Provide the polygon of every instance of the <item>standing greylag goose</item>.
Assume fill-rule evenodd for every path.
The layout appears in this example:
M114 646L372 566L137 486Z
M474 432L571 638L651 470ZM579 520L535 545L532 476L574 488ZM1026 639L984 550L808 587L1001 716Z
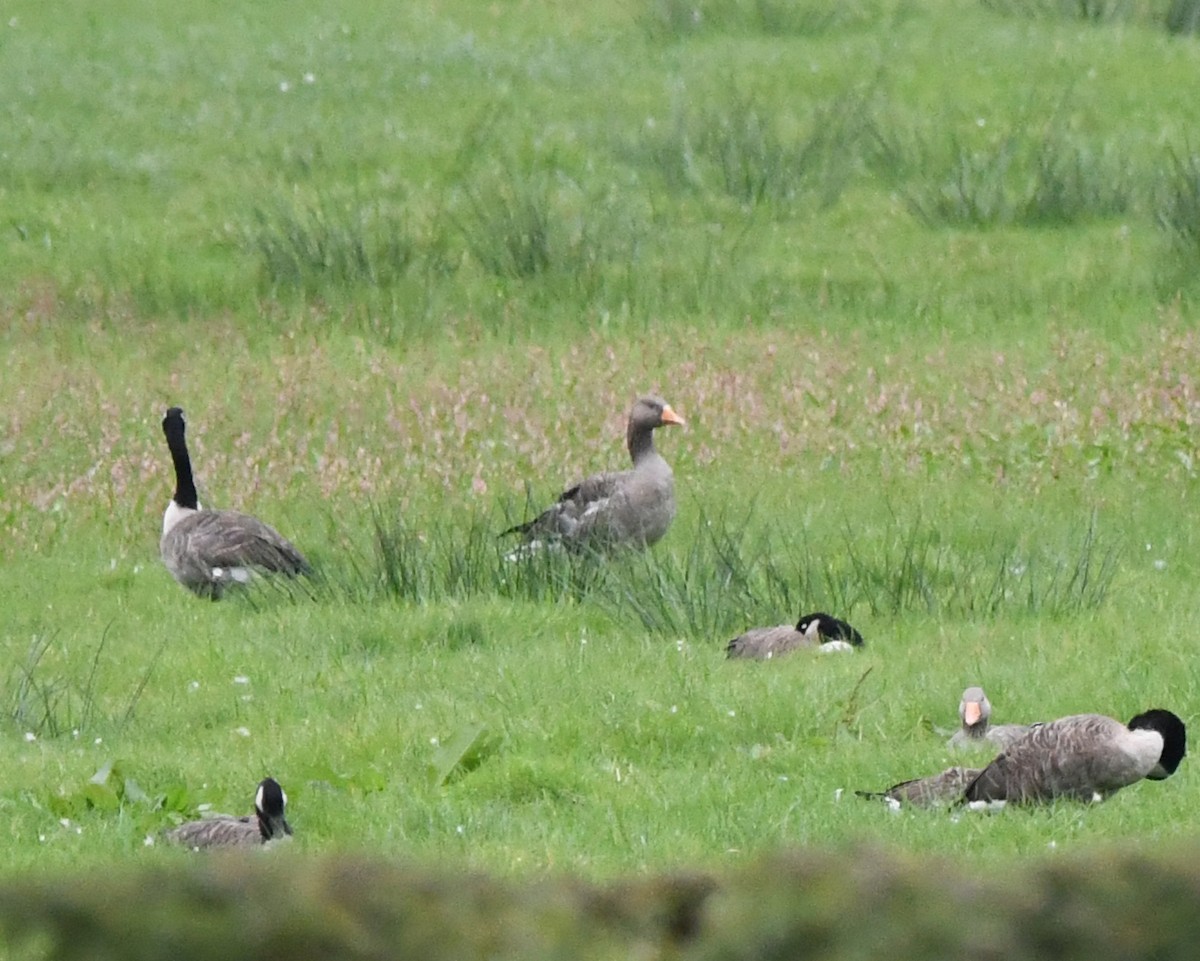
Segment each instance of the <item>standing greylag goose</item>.
M544 546L547 541L599 548L651 546L663 537L673 520L676 508L671 468L655 449L652 431L664 425L681 425L685 423L664 400L654 397L643 397L633 405L627 424L627 447L634 466L629 471L596 473L562 493L555 504L532 520L504 531L501 536L518 533L527 537L526 549Z
M728 658L770 659L801 648L819 649L826 651L847 650L864 645L862 635L848 623L824 613L818 612L802 616L795 626L787 625L751 629L729 642L726 649Z
M978 686L971 686L963 692L959 707L961 727L948 741L949 748L956 751L971 747L987 746L1004 749L1030 732L1032 726L1011 724L990 726L991 704L982 688Z
M293 545L270 526L249 515L227 510L204 510L199 503L185 437L185 423L182 410L173 406L166 412L162 426L173 461L176 478L176 491L164 514L160 552L165 565L179 583L199 596L217 599L231 585L248 583L253 572L278 573L293 576L311 572L307 560Z
M1184 722L1169 710L1153 709L1135 716L1127 726L1108 716L1093 714L1073 715L1034 727L997 757L965 788L964 797L967 802L1010 801L1017 804L1068 798L1088 801L1105 798L1119 789L1144 778L1162 780L1173 774L1186 754L1186 732Z
M281 786L272 778L268 777L259 784L255 799L255 814L248 816L219 815L183 824L167 832L165 836L168 841L196 850L201 848L262 845L292 836L292 829L285 817L287 797Z
M855 791L858 796L866 798L881 798L896 808L904 803L920 807L929 807L961 801L966 787L980 775L982 769L955 766L947 769L938 774L901 782L881 792Z

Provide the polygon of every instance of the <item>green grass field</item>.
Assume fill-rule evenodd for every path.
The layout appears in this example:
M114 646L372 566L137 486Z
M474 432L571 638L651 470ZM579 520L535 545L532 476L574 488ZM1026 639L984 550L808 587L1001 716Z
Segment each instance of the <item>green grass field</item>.
M525 877L574 873L593 880L680 867L723 868L784 847L876 841L904 852L1017 861L1052 848L1193 838L1194 766L1090 808L1068 804L986 818L885 810L852 794L943 767L961 689L983 683L1002 723L1165 706L1196 723L1199 540L1196 532L1200 237L1199 42L1155 4L1112 4L1090 22L1053 5L860 0L840 6L743 0L379 4L327 3L49 5L16 0L0 25L0 211L0 607L3 860L15 872L162 862L182 856L143 842L203 805L248 812L257 780L270 773L287 788L299 852L356 852ZM658 391L689 421L657 441L675 471L681 514L650 555L587 570L506 567L493 535L588 471L624 464L623 421L635 397ZM185 407L202 500L268 519L319 566L312 594L265 591L215 605L180 590L158 560L158 532L174 479L158 422L169 404ZM847 617L867 638L861 654L729 664L723 644L747 626L786 622L813 608Z

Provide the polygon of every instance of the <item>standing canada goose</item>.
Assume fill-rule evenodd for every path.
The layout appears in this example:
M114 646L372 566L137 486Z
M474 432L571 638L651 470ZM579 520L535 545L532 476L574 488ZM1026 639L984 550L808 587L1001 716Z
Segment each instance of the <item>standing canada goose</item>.
M988 746L992 748L1005 748L1029 733L1031 726L1013 724L990 726L991 704L982 688L978 686L971 686L963 692L959 707L961 727L948 741L949 748L956 751L971 747Z
M201 848L263 845L292 836L292 829L285 817L286 795L280 785L272 778L268 777L259 784L255 799L255 814L246 816L219 815L183 824L166 833L166 840L196 850Z
M218 599L230 585L247 583L254 572L280 573L291 576L310 573L308 561L294 546L271 527L249 515L227 510L203 510L199 504L185 437L185 423L182 410L174 406L166 412L162 425L175 469L176 491L164 514L160 552L165 565L179 583L199 596Z
M897 808L902 802L921 807L929 807L961 801L966 787L980 775L982 769L955 766L947 769L938 774L901 782L881 792L855 791L858 796L866 798L881 798Z
M1119 789L1144 778L1162 780L1173 774L1186 754L1186 732L1184 722L1169 710L1153 709L1135 716L1127 726L1108 716L1093 714L1073 715L1034 727L997 757L964 790L964 799L969 802L1010 801L1014 803L1031 803L1066 797L1086 801L1105 798Z
M774 627L752 628L728 643L726 650L729 658L770 659L801 648L818 649L830 651L845 650L863 646L864 642L861 634L846 622L824 613L818 612L802 616L795 626L783 625Z
M524 535L527 542L526 549L537 549L547 542L596 548L647 547L661 539L670 526L676 511L672 470L654 447L653 430L665 425L684 425L684 420L664 401L655 397L643 397L634 404L627 423L627 446L633 465L631 470L594 474L562 493L555 504L533 519L502 532L501 536L517 533ZM524 551L519 550L508 556L520 556Z

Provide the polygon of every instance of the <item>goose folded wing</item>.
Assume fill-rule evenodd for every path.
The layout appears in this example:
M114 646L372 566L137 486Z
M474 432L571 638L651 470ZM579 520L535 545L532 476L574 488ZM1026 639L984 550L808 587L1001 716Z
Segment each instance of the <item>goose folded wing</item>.
M609 510L621 493L624 479L628 472L605 472L590 476L562 493L555 505L534 522L540 529L545 529L538 523L545 517L547 521L545 526L568 538L585 536Z
M954 766L934 775L907 780L894 785L883 792L855 792L860 796L870 798L885 798L899 802L905 802L918 807L925 807L951 803L960 799L965 789L981 772L977 769Z
M1127 729L1120 722L1102 715L1075 715L1032 727L1028 734L1013 743L994 759L965 790L967 801L1008 801L1018 803L1045 801L1060 797L1088 801L1108 794L1139 779L1145 772L1131 769L1130 759L1115 742Z
M222 815L184 824L168 833L167 838L175 843L190 847L216 847L262 842L261 832L256 817L248 816L237 817L226 815Z
M807 638L790 625L782 625L775 627L753 628L729 642L726 649L728 657L735 658L767 659L805 645L816 646L814 642Z
M200 511L188 518L186 526L178 533L187 539L189 549L202 557L209 566L216 568L243 567L288 574L303 574L310 570L309 564L297 548L268 525L251 516L230 511Z

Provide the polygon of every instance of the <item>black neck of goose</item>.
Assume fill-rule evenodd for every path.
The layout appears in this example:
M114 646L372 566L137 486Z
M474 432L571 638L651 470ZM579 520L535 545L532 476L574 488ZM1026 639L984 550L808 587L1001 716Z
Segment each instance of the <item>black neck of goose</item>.
M275 816L268 815L261 811L256 811L260 833L264 842L274 840L292 834L292 830L285 817L281 815Z
M173 462L176 476L176 489L173 499L181 508L198 509L198 496L194 483L190 459L185 439L185 426L181 417L168 417L164 422L164 431Z
M627 446L632 462L636 465L643 457L654 452L653 429L648 427L630 422L627 431Z

